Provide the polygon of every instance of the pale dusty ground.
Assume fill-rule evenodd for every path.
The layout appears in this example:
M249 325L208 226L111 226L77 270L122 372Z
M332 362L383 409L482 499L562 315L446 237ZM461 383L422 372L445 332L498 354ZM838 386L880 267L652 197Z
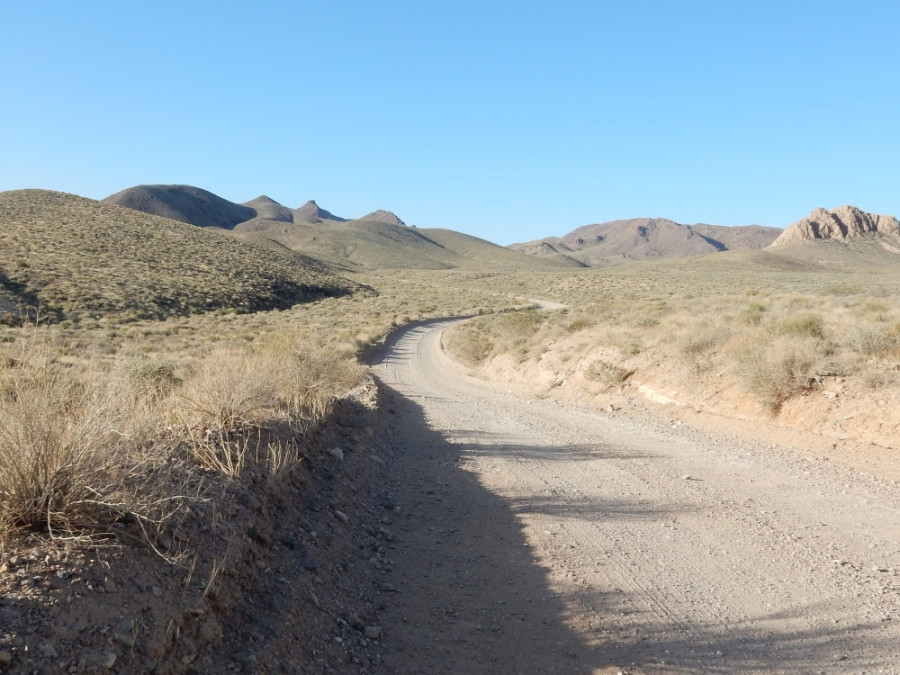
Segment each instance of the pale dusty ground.
M619 672L900 672L900 489L896 483L771 445L693 431L653 415L626 417L550 400L534 400L486 386L469 377L440 350L441 324L406 331L374 371L396 393L392 401L397 419L395 485L398 502L403 504L394 574L401 592L392 597L384 615L386 672Z

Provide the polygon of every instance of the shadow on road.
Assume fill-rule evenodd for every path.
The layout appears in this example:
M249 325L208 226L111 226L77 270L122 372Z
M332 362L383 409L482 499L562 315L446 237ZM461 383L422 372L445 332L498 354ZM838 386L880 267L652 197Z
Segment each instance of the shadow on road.
M399 592L387 598L385 621L397 627L389 636L388 650L383 657L388 672L421 673L590 673L604 667L600 655L564 624L566 599L553 592L547 585L547 570L537 563L510 505L480 485L475 475L461 468L459 460L463 446L453 444L430 428L419 405L382 386L395 451L387 487L400 510L393 525L398 536L393 553L394 575Z
M384 488L400 508L391 524L398 537L390 553L395 563L392 580L398 592L385 596L384 621L390 626L383 656L384 672L425 673L742 673L802 672L836 673L874 669L887 672L896 667L897 647L887 641L878 624L824 625L814 630L785 630L782 616L759 616L731 625L693 623L681 625L676 617L664 625L656 616L634 614L634 602L620 588L561 594L550 588L547 568L541 565L527 541L517 516L522 513L563 514L590 522L601 519L653 520L672 514L624 500L580 504L567 495L505 499L487 490L465 466L465 456L497 453L499 448L452 442L429 427L421 406L380 384L393 450ZM548 456L548 448L505 445L498 451L525 461ZM567 623L573 612L587 607L600 616L596 624L575 632ZM560 459L571 460L599 450L591 447L554 448ZM815 605L791 610L795 617L816 616ZM872 656L864 662L846 656L858 652L861 642ZM618 619L604 622L603 615Z

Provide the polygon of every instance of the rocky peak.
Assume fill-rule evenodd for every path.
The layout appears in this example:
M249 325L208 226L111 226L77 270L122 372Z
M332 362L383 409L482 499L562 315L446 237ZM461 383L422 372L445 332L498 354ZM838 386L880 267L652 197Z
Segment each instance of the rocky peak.
M844 205L830 211L821 207L815 209L806 217L791 225L773 242L772 247L800 240L829 240L846 241L868 235L877 234L899 236L900 232L900 221L890 215L879 215L866 212L854 206Z
M296 213L303 216L320 219L342 221L345 220L336 216L330 212L320 207L316 202L317 201L310 199L304 205L297 209L296 208Z

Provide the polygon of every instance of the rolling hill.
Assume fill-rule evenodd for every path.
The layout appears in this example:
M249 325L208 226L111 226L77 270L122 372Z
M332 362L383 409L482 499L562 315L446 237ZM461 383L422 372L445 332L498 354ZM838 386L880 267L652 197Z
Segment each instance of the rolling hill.
M320 297L351 293L362 287L335 274L322 263L283 248L265 248L208 230L124 207L67 194L43 190L20 190L0 193L0 297L8 319L16 317L16 306L41 306L43 314L59 319L78 320L88 317L114 317L120 320L163 317L215 311L248 312L284 308ZM214 211L225 214L234 212L213 200L208 202ZM193 204L183 204L185 212L192 212Z
M127 189L105 198L104 202L162 217L203 227L217 227L229 229L239 223L257 216L257 211L251 207L232 203L210 192L195 187L182 185L143 185Z
M393 212L379 209L357 219L343 219L322 208L313 199L296 209L286 207L264 195L243 204L236 204L196 187L155 185L131 187L103 200L155 215L165 215L199 226L220 228L239 238L269 247L274 243L282 247L308 255L347 270L400 269L446 269L491 266L507 268L551 267L581 264L568 258L534 259L478 238L446 230L422 230L408 226Z

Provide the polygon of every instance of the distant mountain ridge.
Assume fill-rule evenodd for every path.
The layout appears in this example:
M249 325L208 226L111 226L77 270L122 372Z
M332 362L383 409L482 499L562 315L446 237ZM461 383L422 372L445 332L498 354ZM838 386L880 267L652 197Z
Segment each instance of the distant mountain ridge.
M780 229L754 225L730 227L705 224L686 225L664 218L635 218L582 226L561 237L551 237L519 244L512 244L509 248L540 257L554 258L565 257L587 266L596 266L629 260L644 260L687 257L735 249L761 249L772 243L781 233Z
M534 267L535 261L521 254L476 237L449 231L409 228L394 212L378 209L356 219L341 218L322 208L313 199L296 209L289 208L264 195L242 204L235 204L204 190L187 185L144 185L124 190L102 201L204 227L215 227L227 230L235 237L267 246L275 245L298 252L347 270L380 269L444 269L492 266L501 269ZM541 260L540 267L557 267L560 263L553 260Z
M208 191L189 185L159 185L141 185L125 189L101 200L105 202L202 227L217 227L225 229L233 229L240 224L255 220L282 222L318 223L324 221L345 222L349 219L337 216L319 206L313 199L296 209L291 209L264 195L242 204L231 202ZM405 226L404 222L392 212L379 209L357 219L368 220Z

